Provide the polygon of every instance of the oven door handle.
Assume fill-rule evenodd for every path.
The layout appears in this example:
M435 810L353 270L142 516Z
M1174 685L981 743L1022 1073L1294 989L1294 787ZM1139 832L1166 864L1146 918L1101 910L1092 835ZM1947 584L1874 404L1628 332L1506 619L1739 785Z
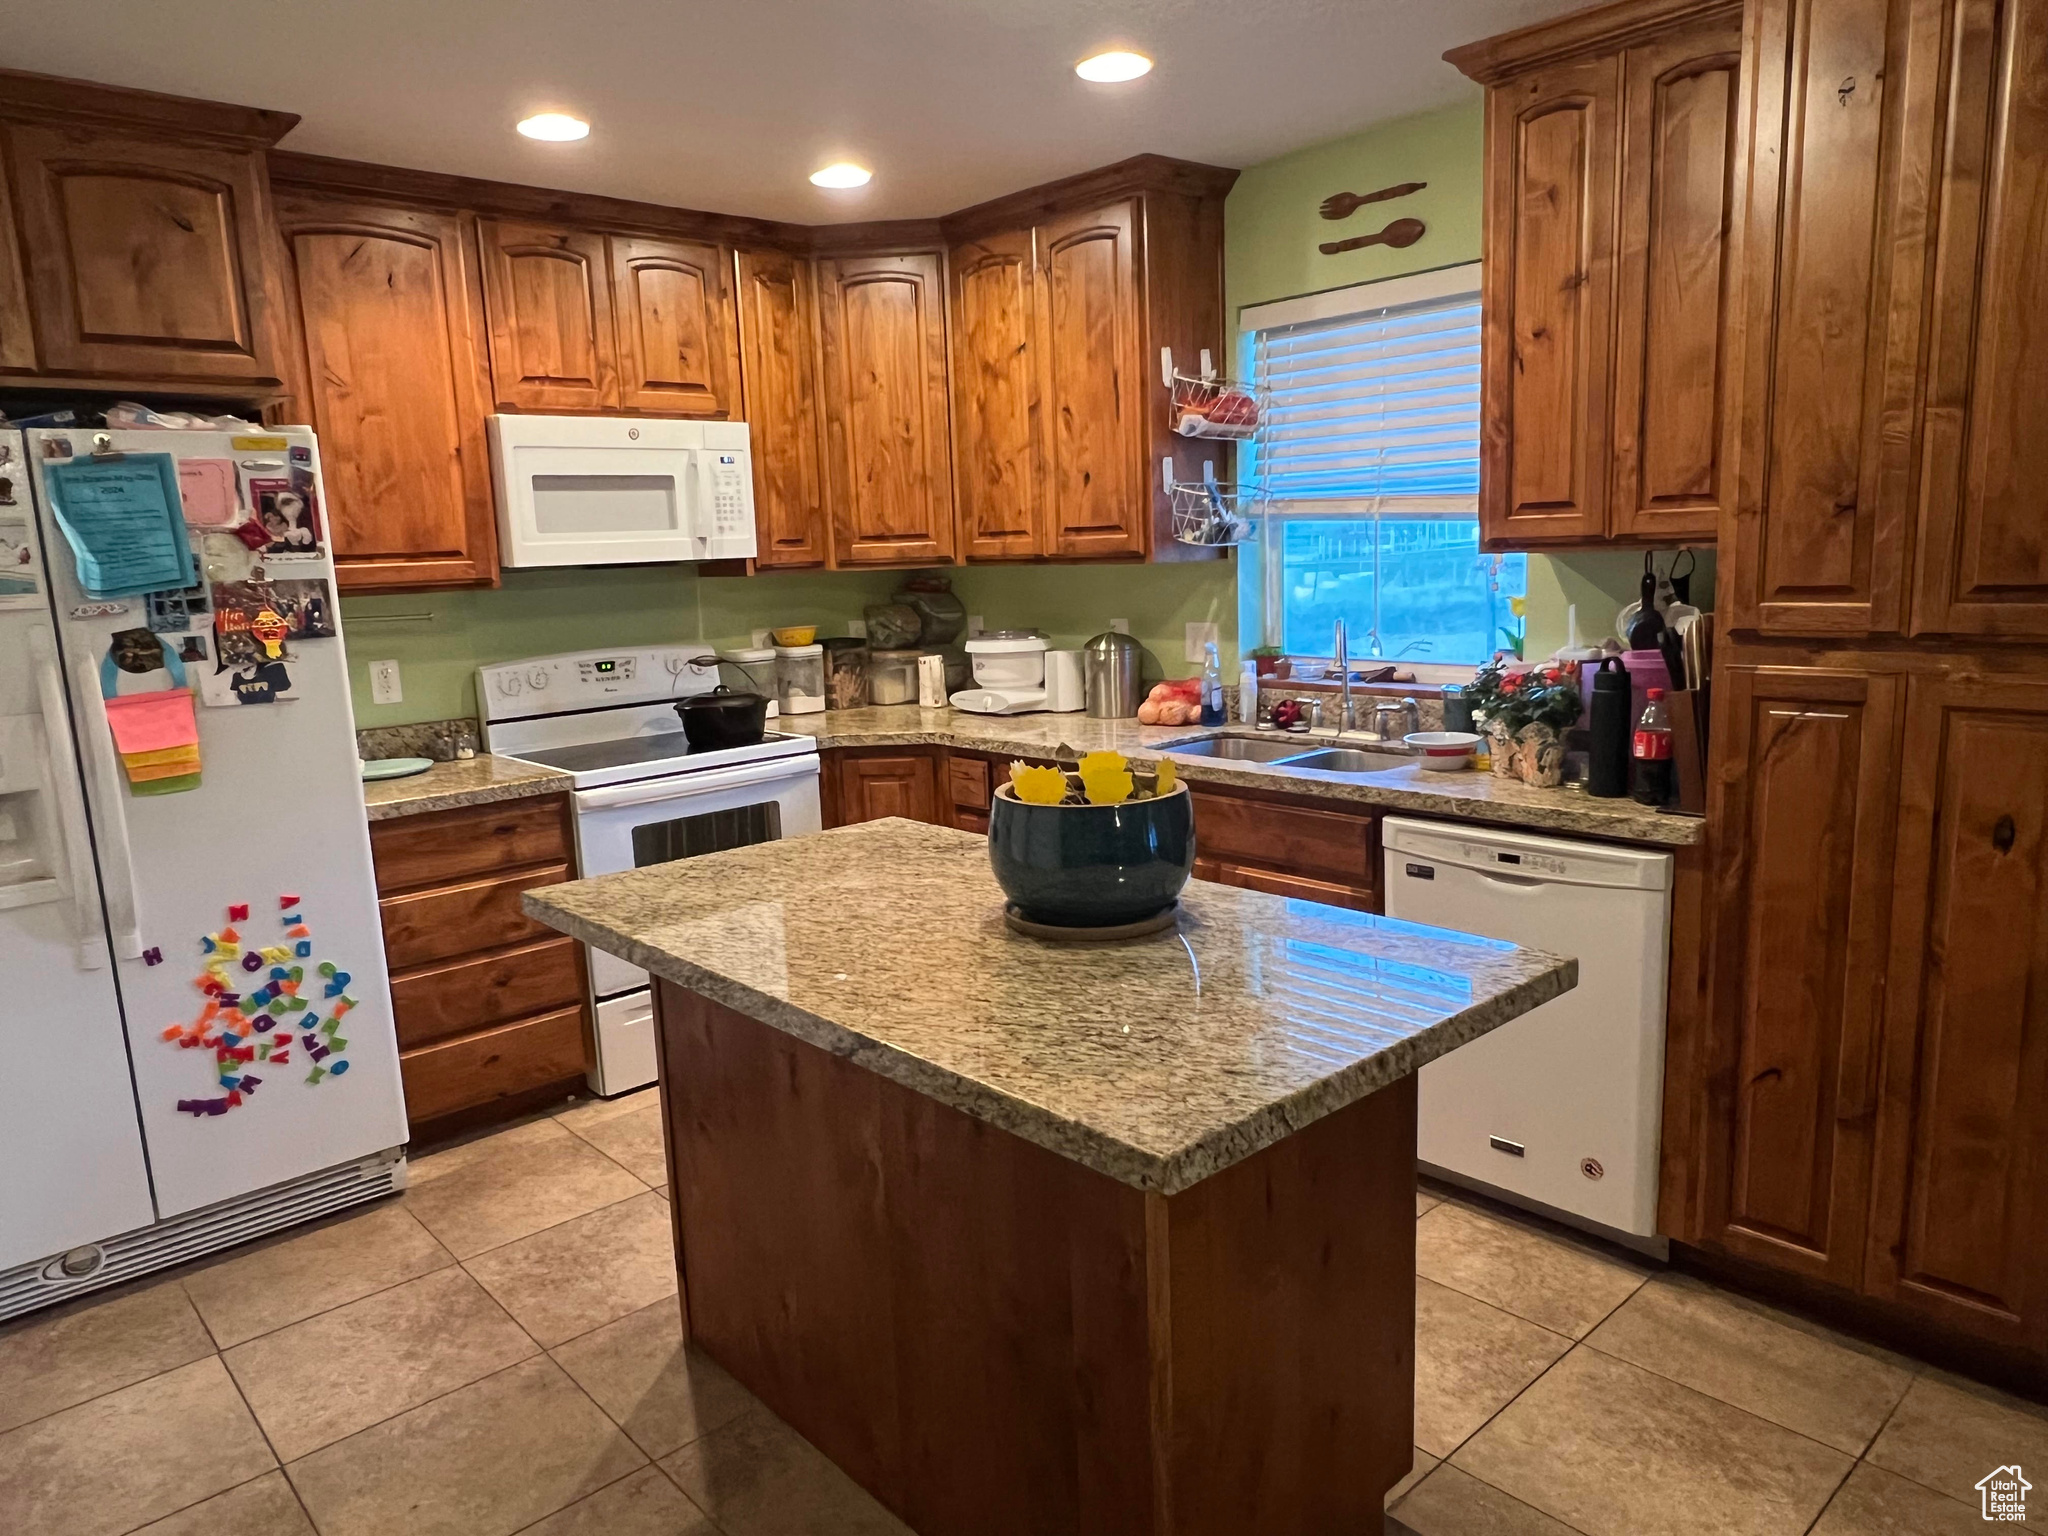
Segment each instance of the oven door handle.
M572 798L577 813L635 806L666 801L680 801L699 795L728 789L819 775L819 759L812 753L727 769L683 774L618 786L575 791Z

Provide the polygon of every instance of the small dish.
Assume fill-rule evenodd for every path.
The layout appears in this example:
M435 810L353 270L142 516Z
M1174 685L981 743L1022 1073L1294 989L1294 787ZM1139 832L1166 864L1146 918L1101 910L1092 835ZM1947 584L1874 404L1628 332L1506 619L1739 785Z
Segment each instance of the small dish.
M423 757L398 757L362 761L361 776L365 783L413 776L431 770L435 765L435 760Z
M788 626L771 629L771 636L775 645L787 648L805 646L814 643L817 632L817 625L805 625L801 626Z
M1448 772L1468 769L1482 738L1472 732L1437 731L1409 733L1403 739L1405 744L1418 755L1418 766L1426 770Z

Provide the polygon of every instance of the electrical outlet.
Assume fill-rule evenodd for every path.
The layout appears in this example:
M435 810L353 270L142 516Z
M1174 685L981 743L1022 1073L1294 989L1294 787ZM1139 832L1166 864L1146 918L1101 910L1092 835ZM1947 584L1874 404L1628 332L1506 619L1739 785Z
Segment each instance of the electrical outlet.
M377 705L394 705L402 702L403 694L400 664L395 660L380 660L369 663L372 700Z
M967 616L966 634L971 637L981 635L984 631L984 623L983 616L978 614L971 614Z
M750 631L752 647L756 649L770 648L772 644L772 637L770 629L763 628Z
M864 618L848 619L848 633L851 638L867 639L867 624Z
M1205 661L1205 648L1208 643L1220 644L1220 628L1216 622L1189 622L1185 624L1184 660L1200 665Z

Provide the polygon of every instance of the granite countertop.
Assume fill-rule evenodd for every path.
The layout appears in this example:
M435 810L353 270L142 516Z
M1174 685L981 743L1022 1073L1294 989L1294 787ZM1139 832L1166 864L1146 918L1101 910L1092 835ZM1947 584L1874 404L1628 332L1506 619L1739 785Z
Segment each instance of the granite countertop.
M1322 797L1453 819L1667 846L1687 846L1703 841L1706 827L1700 818L1663 814L1627 799L1603 800L1565 789L1537 789L1483 772L1438 773L1407 765L1362 775L1338 774L1255 763L1176 756L1174 762L1181 778L1265 791ZM1142 761L1163 756L1160 744L1206 733L1199 726L1144 726L1133 720L1093 719L1080 714L981 715L950 709L923 710L915 706L878 706L780 718L771 728L814 736L822 748L931 744L985 752L1050 757L1061 743L1082 752L1108 748ZM1295 738L1304 752L1339 742L1306 736ZM1213 730L1251 734L1242 726Z
M565 791L570 787L571 776L554 769L482 753L474 758L437 763L426 772L404 778L363 783L366 816L373 821Z
M1574 987L1578 962L1490 940L1204 882L1187 885L1177 930L1104 947L1052 945L1009 932L983 837L894 818L525 893L524 908L536 918L682 986L1122 1182L1169 1194L1187 1187Z

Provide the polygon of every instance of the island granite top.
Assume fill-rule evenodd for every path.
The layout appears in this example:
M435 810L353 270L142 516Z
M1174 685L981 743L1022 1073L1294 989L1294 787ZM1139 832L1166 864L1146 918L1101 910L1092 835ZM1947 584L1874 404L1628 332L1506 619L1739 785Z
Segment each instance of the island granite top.
M1172 1195L1572 988L1578 963L1496 941L1200 881L1186 886L1177 929L1132 942L1098 946L1047 944L1009 931L983 837L894 818L527 892L522 902L534 917L681 986L1127 1184Z

